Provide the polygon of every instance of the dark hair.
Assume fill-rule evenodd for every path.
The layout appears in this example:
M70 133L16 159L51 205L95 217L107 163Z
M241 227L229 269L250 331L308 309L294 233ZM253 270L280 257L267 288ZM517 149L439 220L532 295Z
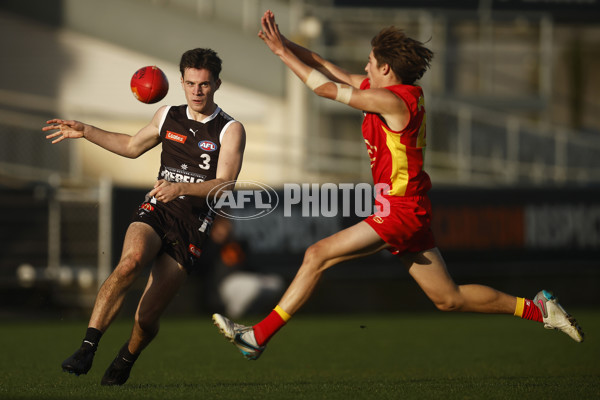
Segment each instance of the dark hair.
M181 76L183 77L186 68L202 69L206 69L210 71L215 81L218 80L221 70L222 61L214 50L201 48L195 48L197 49L188 50L181 56L180 67Z
M374 56L379 66L383 64L388 64L397 77L401 79L403 84L413 85L416 80L421 78L425 72L430 66L430 62L433 57L433 53L420 42L405 35L404 31L392 26L382 30L372 39L371 43Z

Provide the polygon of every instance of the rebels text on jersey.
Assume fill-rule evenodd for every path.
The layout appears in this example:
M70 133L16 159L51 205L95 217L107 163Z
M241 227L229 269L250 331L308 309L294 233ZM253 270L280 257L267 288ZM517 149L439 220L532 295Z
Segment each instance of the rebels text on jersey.
M218 107L213 114L201 121L194 120L189 113L187 105L169 106L165 111L160 127L160 136L162 144L161 163L158 178L173 182L184 182L195 183L215 179L222 137L231 123L236 121ZM172 211L187 218L191 215L201 218L208 213L209 209L206 199L192 196L182 196L166 204ZM151 200L156 203L156 198Z

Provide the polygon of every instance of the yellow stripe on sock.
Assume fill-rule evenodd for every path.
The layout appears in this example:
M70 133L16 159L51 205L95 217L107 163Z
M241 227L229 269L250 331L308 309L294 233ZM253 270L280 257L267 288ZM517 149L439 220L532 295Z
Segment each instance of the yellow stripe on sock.
M524 298L517 297L517 302L515 312L514 311L514 316L522 317L524 309Z
M274 310L284 321L285 322L286 322L292 317L278 305L277 305Z

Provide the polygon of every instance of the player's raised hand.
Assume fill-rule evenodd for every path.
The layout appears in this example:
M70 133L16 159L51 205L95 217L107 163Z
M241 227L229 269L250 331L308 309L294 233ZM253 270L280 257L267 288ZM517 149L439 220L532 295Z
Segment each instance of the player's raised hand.
M271 10L267 10L261 19L261 24L262 28L259 32L258 35L275 55L281 56L285 48L283 35L280 34L279 28L275 20L274 14Z
M46 121L47 125L42 128L42 131L49 131L58 130L55 132L51 133L46 136L47 139L54 139L51 143L57 143L67 138L80 138L84 136L85 125L79 121L69 120L56 119L53 119Z

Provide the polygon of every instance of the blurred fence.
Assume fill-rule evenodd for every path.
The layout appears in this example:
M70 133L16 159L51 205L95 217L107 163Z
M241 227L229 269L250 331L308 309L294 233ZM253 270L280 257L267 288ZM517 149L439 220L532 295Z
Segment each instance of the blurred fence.
M573 185L594 185L600 183L600 159L596 156L600 151L600 139L597 134L574 131L564 127L534 122L508 114L448 100L436 100L427 103L427 135L426 168L436 184L447 184L463 186L558 187ZM371 173L363 143L358 138L361 120L359 114L354 115L346 113L335 115L336 108L331 108L323 125L316 129L307 144L308 154L306 165L307 170L343 176L347 179L369 181ZM330 132L327 136L321 132ZM339 137L341 131L344 137Z
M600 182L600 160L596 155L600 150L600 142L597 135L570 130L564 127L532 122L509 115L458 103L445 101L438 101L429 109L427 158L429 171L442 182L485 185L506 184L512 186L544 186L587 185Z
M104 180L96 187L65 188L59 185L57 179L48 183L38 183L18 188L0 190L0 223L2 230L0 249L0 286L5 297L5 305L22 306L32 302L40 308L57 307L87 308L91 305L99 284L107 278L112 269L112 210L112 187L109 181ZM34 290L36 295L28 299L23 298L29 290Z

